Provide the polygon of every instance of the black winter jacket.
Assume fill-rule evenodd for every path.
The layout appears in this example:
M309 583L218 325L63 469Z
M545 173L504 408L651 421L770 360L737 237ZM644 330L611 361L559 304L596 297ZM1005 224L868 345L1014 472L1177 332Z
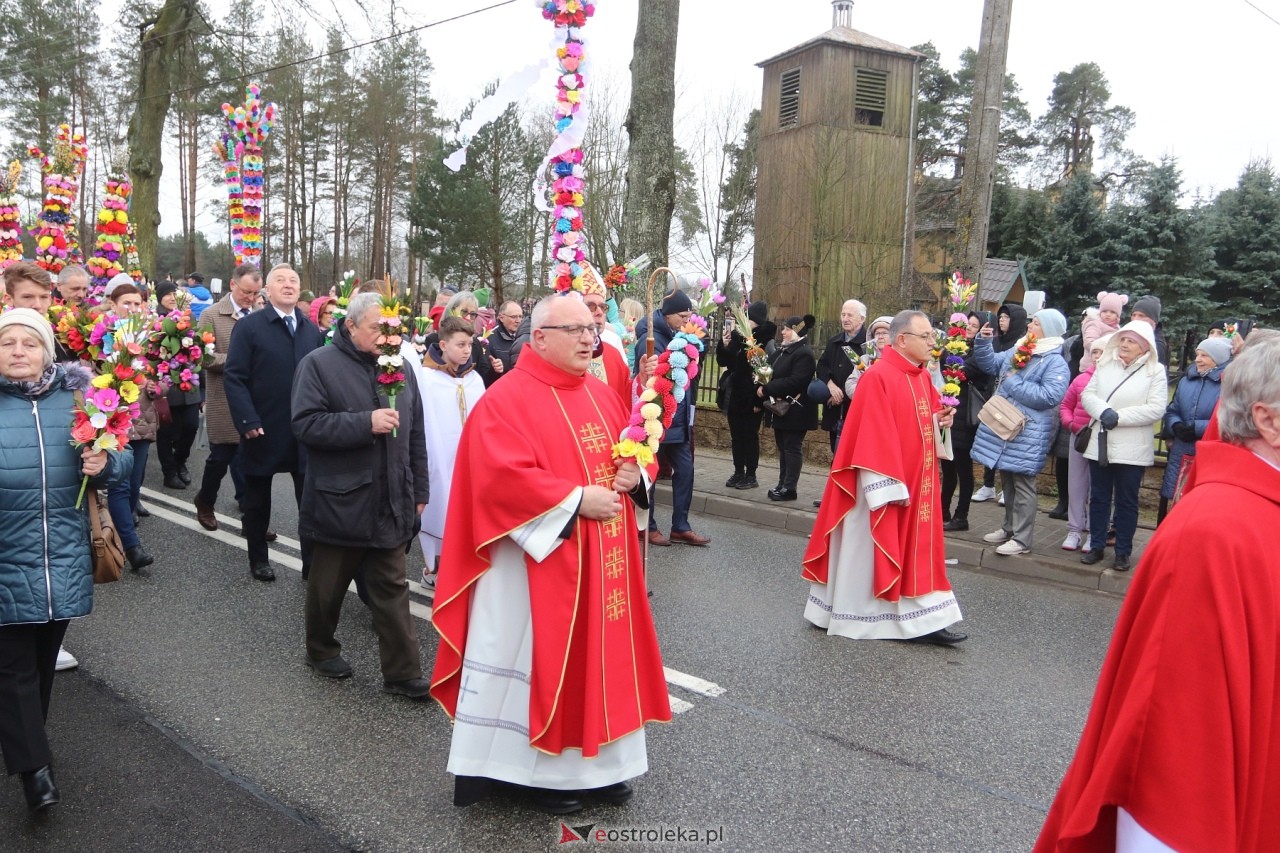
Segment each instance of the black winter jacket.
M816 360L806 340L802 339L791 344L779 346L770 360L774 371L773 376L763 389L766 397L793 398L793 403L785 416L778 416L766 411L766 421L776 430L808 431L818 429L817 405L808 399L806 391L814 376L816 365Z

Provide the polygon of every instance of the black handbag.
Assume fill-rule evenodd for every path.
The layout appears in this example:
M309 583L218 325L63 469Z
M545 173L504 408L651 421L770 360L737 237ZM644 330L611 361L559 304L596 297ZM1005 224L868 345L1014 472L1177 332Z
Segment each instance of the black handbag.
M785 397L782 398L768 397L763 400L763 406L777 417L785 416L795 401L791 398Z
M1085 425L1076 435L1074 442L1074 446L1077 452L1082 454L1086 452L1092 435L1092 425Z

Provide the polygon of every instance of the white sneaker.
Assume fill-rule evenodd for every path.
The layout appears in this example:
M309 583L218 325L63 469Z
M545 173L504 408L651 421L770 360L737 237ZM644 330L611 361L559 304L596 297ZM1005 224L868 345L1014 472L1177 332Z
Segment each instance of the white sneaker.
M1030 552L1029 548L1025 547L1012 538L995 549L997 554L1004 556L1011 556L1025 554Z
M1005 497L1003 492L1001 492L998 497L997 500L999 506L1005 506Z
M1071 551L1076 551L1080 549L1081 541L1081 535L1076 532L1069 532L1061 546L1062 550Z
M431 590L434 590L436 582L436 573L433 572L429 573L424 570L421 582L424 587Z
M66 671L74 669L78 667L78 660L70 653L60 646L55 667L55 671Z
M1010 541L1010 535L1002 529L999 529L983 536L983 540L988 543L997 544L1001 544Z
M1084 537L1081 549L1083 551L1087 551L1091 550L1091 537L1087 532Z
M985 502L994 498L996 494L994 488L984 485L975 492L971 498L971 502Z

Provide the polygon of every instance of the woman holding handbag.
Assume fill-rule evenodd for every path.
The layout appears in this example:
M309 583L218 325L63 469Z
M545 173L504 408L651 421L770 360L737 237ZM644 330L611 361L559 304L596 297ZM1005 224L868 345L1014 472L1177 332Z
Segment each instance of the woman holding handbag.
M1092 430L1084 455L1090 462L1090 528L1093 533L1092 548L1083 555L1080 562L1091 565L1103 560L1106 541L1096 534L1107 529L1114 498L1116 539L1113 570L1128 571L1138 516L1138 497L1145 470L1154 463L1154 424L1163 416L1168 404L1167 375L1158 358L1153 326L1143 321L1130 321L1108 341L1095 372L1081 395L1084 407L1092 419Z
M1009 349L997 354L992 348L993 330L989 324L982 327L974 347L978 365L986 373L999 377L999 386L983 410L972 453L973 458L1000 474L1005 498L1005 517L1002 528L985 535L983 540L997 546L996 553L1005 557L1030 552L1038 506L1036 479L1045 462L1045 457L1053 434L1058 408L1068 387L1070 371L1061 351L1067 323L1063 314L1053 309L1043 309L1030 321L1027 334ZM999 413L1002 420L988 417L987 412Z
M778 486L768 492L769 499L775 501L797 500L796 488L803 463L803 443L806 432L818 429L817 407L806 398L806 391L815 373L816 359L806 339L816 320L812 315L790 317L784 324L782 330L782 343L770 358L773 374L769 382L756 388L756 397L765 403L767 423L774 429L780 469Z
M76 390L87 389L90 377L84 367L55 364L53 331L44 315L27 308L15 308L0 316L0 541L5 542L5 558L0 563L0 747L8 775L20 775L29 809L39 812L61 801L51 770L52 756L44 724L48 714L56 657L70 619L87 615L92 608L93 572L86 510L76 505L84 475L94 488L108 487L127 478L133 457L128 453L74 447L70 441Z
M953 456L951 460L942 460L942 489L943 529L950 532L967 531L969 527L967 516L975 486L975 481L971 454L979 425L978 413L992 391L994 379L980 368L973 346L982 323L982 317L976 312L969 312L967 320L966 337L971 349L964 359L963 371L965 375L953 424L950 428ZM958 487L959 491L955 511L950 511L951 499Z

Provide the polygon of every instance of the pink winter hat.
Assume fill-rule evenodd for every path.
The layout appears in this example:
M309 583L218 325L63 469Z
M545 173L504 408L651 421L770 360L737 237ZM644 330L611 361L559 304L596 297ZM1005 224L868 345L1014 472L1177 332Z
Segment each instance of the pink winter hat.
M1122 312L1123 307L1128 303L1129 299L1127 295L1102 291L1097 295L1099 311L1113 311L1119 316Z

